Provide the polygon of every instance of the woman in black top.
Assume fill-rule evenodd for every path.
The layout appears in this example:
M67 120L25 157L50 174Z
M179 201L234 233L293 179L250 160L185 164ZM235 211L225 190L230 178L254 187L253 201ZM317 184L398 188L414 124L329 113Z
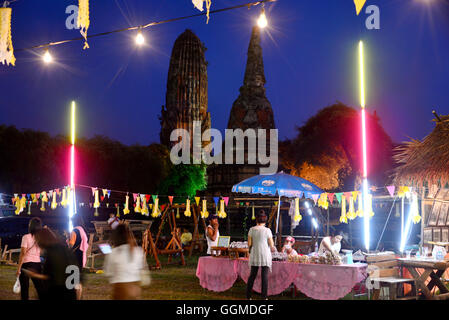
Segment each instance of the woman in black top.
M76 259L72 253L57 237L52 231L47 228L45 228L35 233L36 241L39 246L44 252L44 262L42 271L42 275L29 270L21 269L30 277L40 279L44 281L46 289L44 294L40 298L44 300L76 300L76 294L75 287L80 281L79 273L77 274L73 271L73 267L76 266Z
M80 214L76 214L73 218L73 223L74 227L72 231L70 236L69 245L76 259L78 267L80 271L81 282L77 290L77 299L80 300L82 293L82 280L83 282L82 271L84 266L83 262L83 258L84 252L81 250L82 238L80 230L77 228L81 228L85 233L86 228L84 226L83 220Z

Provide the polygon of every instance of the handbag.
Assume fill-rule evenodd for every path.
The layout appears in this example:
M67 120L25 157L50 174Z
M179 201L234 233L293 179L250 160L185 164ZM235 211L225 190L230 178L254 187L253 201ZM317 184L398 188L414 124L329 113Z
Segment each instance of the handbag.
M19 277L17 277L16 281L13 287L13 291L15 294L19 294L21 292L21 288L20 284Z

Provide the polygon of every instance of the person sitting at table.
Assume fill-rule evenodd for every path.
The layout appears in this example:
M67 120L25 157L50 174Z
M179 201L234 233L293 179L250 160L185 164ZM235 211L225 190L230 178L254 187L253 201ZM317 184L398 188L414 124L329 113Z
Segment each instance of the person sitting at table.
M181 240L181 244L183 248L190 245L192 240L192 235L187 228L183 228L183 232L180 239Z
M294 248L293 250L293 246L295 242L295 240L293 237L289 236L288 236L285 241L284 245L282 248L281 253L285 253L290 256L293 256L298 255L298 254Z
M112 230L116 229L120 222L119 218L112 212L109 215L109 219L107 221L108 225L110 226Z
M337 233L339 234L332 233L332 235L327 237L324 237L321 242L320 245L318 252L319 254L323 254L327 252L331 252L334 255L338 255L341 249L341 241L343 238L343 233Z
M207 250L207 254L211 256L212 252L211 248L217 246L218 243L219 233L218 227L219 229L218 216L216 215L210 215L208 219L209 223L206 229L206 236L208 248Z

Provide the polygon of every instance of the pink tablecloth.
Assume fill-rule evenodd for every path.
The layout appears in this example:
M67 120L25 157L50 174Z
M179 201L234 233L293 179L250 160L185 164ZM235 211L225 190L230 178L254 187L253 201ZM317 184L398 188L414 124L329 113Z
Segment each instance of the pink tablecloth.
M354 285L361 281L365 278L366 264L358 264L334 266L330 265L310 264L298 264L286 262L278 262L274 261L268 282L268 295L276 295L281 293L289 287L292 283L302 292L310 298L324 300L335 300L343 297L350 292ZM250 271L247 260L232 260L224 258L202 257L199 260L196 274L200 281L200 285L206 289L219 292L227 290L232 287L238 276L247 282ZM261 292L261 287L260 270L253 288L256 292Z

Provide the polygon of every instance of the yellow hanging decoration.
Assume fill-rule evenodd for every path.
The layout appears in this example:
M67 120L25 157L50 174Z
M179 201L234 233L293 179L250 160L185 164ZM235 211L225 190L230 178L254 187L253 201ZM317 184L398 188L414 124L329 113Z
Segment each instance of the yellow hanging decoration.
M149 212L147 204L145 195L140 195L142 203L142 205L141 214L147 216L149 215Z
M198 10L203 11L203 2L206 2L206 7L207 11L206 16L207 14L207 24L209 21L209 15L210 11L211 3L212 0L192 0L193 5L198 9Z
M363 218L362 217L364 216L363 207L362 195L361 194L358 198L358 208L356 212L357 217Z
M83 49L84 50L90 47L89 46L87 42L87 31L89 27L90 23L89 12L89 0L79 0L78 16L77 21L77 27L80 28L80 32L83 37L84 37L85 41Z
M195 197L195 201L197 206L199 205L200 197Z
M31 201L28 201L28 210L27 214L30 215L31 215Z
M353 219L357 218L357 213L355 213L354 198L355 197L349 197L349 208L348 212L346 216L347 216L349 220L355 220Z
M179 219L180 217L179 208L178 206L177 211L176 218Z
M20 197L16 197L14 201L15 201L16 211L15 209L15 214L18 215L21 213L21 202L19 198Z
M302 215L300 214L299 205L299 200L300 200L299 198L295 198L295 208L294 221L298 223L299 222L302 220Z
M124 209L123 211L124 215L128 214L130 213L129 206L129 197L127 194L126 197Z
M201 216L204 220L205 219L209 216L209 212L207 210L207 200L202 200L202 207Z
M140 197L141 196L137 195L136 202L136 206L134 208L134 212L140 212L143 210L140 207Z
M341 201L341 212L340 223L348 223L348 220L346 214L346 197L347 196L343 195Z
M252 220L253 220L257 219L255 217L255 209L253 204L252 209Z
M99 216L98 209L100 207L99 194L99 190L97 189L95 189L95 198L93 206L95 209L94 216Z
M221 199L220 202L220 208L218 212L218 216L221 218L226 218L227 216L227 215L225 211L225 203L223 199Z
M33 193L32 195L31 193L32 203L36 203L37 201L36 195Z
M45 210L45 203L49 201L48 200L47 194L44 190L41 194L42 195L41 198L42 205L41 206L40 211L44 212Z
M190 205L190 199L187 199L186 202L186 211L185 209L184 214L186 217L190 217L191 216Z
M406 194L406 193L410 191L409 188L410 187L404 186L400 186L397 194L398 197L403 198Z
M51 209L54 210L57 208L57 204L56 197L57 193L54 191L52 195L52 200Z
M62 207L66 208L68 203L67 198L67 190L65 187L62 191L62 198L61 203L60 203Z
M318 201L318 207L320 207L326 210L328 209L328 194L326 193L322 193L319 198Z
M368 213L367 213L369 217L370 217L374 216L374 212L372 208L372 195L370 194L368 194Z
M14 56L11 33L11 22L12 8L0 8L0 62L7 65L10 64L15 66L16 59Z
M154 218L159 217L161 213L159 209L158 203L159 199L155 197L153 206L152 211L152 217Z
M120 217L119 207L118 203L116 209L117 207L117 210L116 217Z
M412 197L412 201L410 211L410 215L411 213L413 223L416 224L420 222L421 220L421 216L419 215L418 202L417 194L413 192Z

